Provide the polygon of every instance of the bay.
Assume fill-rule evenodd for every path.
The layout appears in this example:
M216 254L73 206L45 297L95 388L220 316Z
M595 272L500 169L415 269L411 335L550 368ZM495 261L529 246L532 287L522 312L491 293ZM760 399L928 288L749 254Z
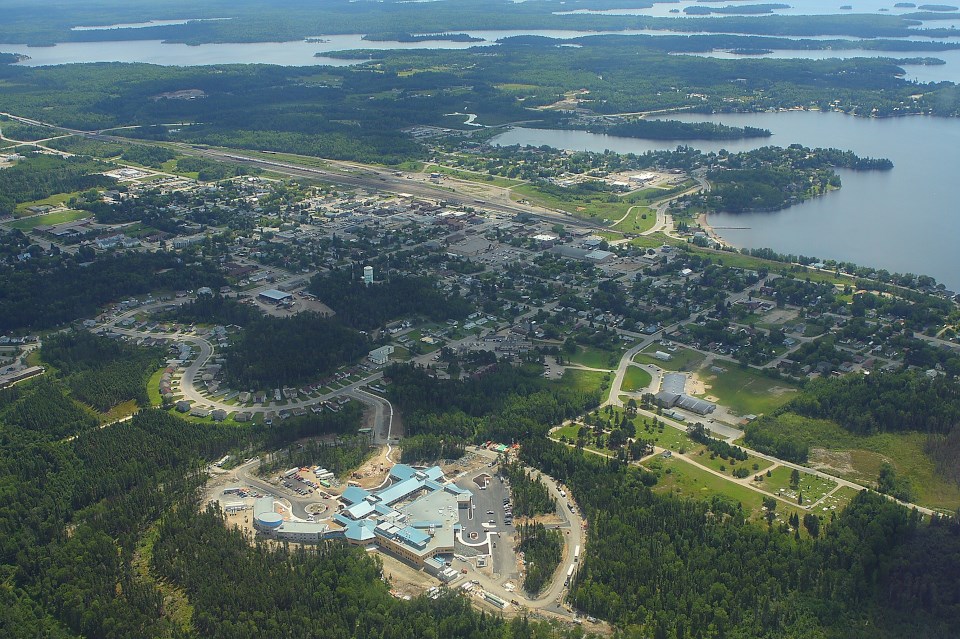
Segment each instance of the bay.
M673 114L668 118L684 121L706 121L735 126L750 126L769 129L775 134L770 138L729 141L651 141L574 131L515 128L492 139L495 144L547 145L562 149L600 151L608 149L622 153L674 148L681 143L707 151L743 151L767 145L785 146L796 143L811 147L832 147L853 151L862 156L885 157L894 161L893 171L858 172L841 169L842 189L777 212L748 214L713 214L708 219L724 239L736 247L769 248L779 252L842 260L891 271L927 274L955 290L960 289L960 252L955 244L960 237L960 183L956 178L960 162L960 120L917 116L882 119L858 118L838 113L795 111L753 114Z

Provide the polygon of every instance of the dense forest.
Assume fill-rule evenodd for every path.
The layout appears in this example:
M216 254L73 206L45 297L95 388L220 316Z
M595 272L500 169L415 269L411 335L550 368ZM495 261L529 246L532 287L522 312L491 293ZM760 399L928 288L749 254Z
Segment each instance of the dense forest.
M700 197L705 205L716 210L728 212L773 211L822 194L841 185L839 176L834 172L833 168L847 168L857 170L889 170L894 166L889 159L862 158L850 152L836 149L811 149L795 144L786 148L766 147L746 152L721 156L707 175L711 183L711 191Z
M674 55L679 40L670 48L657 36L594 36L565 41L526 37L503 39L494 56L488 50L434 50L348 51L335 54L352 59L375 58L357 66L325 67L319 76L315 69L262 65L222 65L212 72L209 67L165 67L137 64L112 64L38 68L0 66L0 78L8 83L0 101L0 110L34 117L41 104L45 121L86 130L135 125L116 132L128 137L297 153L386 164L425 158L425 148L402 130L415 125L462 126L447 115L456 112L476 113L480 123L492 125L535 119L543 126L560 126L566 117L557 111L532 108L553 104L570 92L589 91L584 106L598 115L680 108L713 111L808 107L867 115L926 113L948 116L960 113L960 91L951 83L918 86L903 79L901 67L892 59L812 60L767 59L729 60ZM230 167L211 167L188 159L180 166L214 180L236 171ZM194 100L152 99L183 88L202 90L205 97ZM719 133L702 126L682 125L683 137ZM651 130L680 125L648 123L636 125ZM194 122L186 127L161 126L177 122ZM706 41L690 45L705 51ZM739 18L709 18L718 23ZM216 23L223 29L233 20Z
M245 327L263 315L256 307L240 302L236 298L223 296L218 293L212 295L199 295L192 301L179 307L163 316L177 322L219 325L234 325Z
M957 619L960 590L952 576L959 570L960 528L955 521L920 523L918 515L868 492L861 493L839 517L827 520L818 540L797 541L791 533L746 522L740 505L719 497L706 501L690 501L652 493L645 473L613 461L603 460L549 441L533 440L522 448L522 459L567 484L584 510L590 525L590 540L571 589L571 600L577 608L626 626L639 636L672 637L742 636L757 637L900 637L906 631L948 638Z
M517 533L519 539L517 550L523 554L526 573L524 577L523 587L528 593L535 594L540 592L550 581L562 558L563 546L563 533L558 529L548 529L540 522L519 525Z
M249 322L226 351L225 376L230 385L236 388L264 389L299 384L325 377L344 364L354 362L367 353L370 344L364 336L334 320L325 318L315 313L301 313L290 317L281 318L264 316Z
M619 136L661 140L731 140L748 138L769 137L773 134L768 130L751 127L734 127L706 122L692 123L669 120L638 120L618 123L605 128L594 129L611 135Z
M819 378L808 383L803 393L782 408L782 412L793 412L807 417L831 419L857 434L867 434L913 430L925 432L945 433L960 424L960 382L945 376L930 377L920 372L906 371L882 371L868 375L855 375Z
M392 320L408 315L421 315L435 321L466 318L471 309L470 305L457 294L446 294L438 289L434 280L426 277L398 276L366 286L346 272L332 271L324 273L319 273L311 280L309 290L334 311L339 322L360 330L369 330L383 327Z
M510 489L514 507L513 512L517 517L531 517L541 514L548 514L556 512L556 501L550 494L542 479L532 477L523 464L517 461L501 463L500 473L504 475L510 482Z
M160 349L138 347L83 331L60 332L45 338L41 350L42 359L56 368L75 398L102 412L128 400L135 400L140 407L150 407L147 392L147 382L150 376L163 362L163 353Z
M412 637L512 639L522 637L581 637L581 632L556 629L520 618L510 623L472 610L465 599L453 596L404 602L392 596L378 561L366 553L338 544L293 552L284 547L251 546L241 533L228 529L216 511L197 512L196 489L205 480L202 463L228 452L238 456L269 443L289 449L292 439L356 426L359 411L347 410L345 417L325 416L312 425L288 429L286 422L265 432L260 427L193 423L160 411L143 411L124 424L83 432L70 442L60 438L73 430L71 415L59 412L56 397L66 398L66 390L43 379L0 391L0 487L4 504L0 511L0 634L11 639L101 637L112 639L288 636L294 628L298 637ZM366 440L346 438L338 445L313 449L332 469L340 458L345 469L366 454ZM68 345L58 351L65 371L87 371L97 364L83 360L85 352L95 357L98 349ZM25 400L38 404L31 421L11 418Z
M227 282L214 264L203 262L187 265L175 254L157 253L128 253L116 256L107 254L96 257L88 264L83 265L71 256L61 256L61 262L43 270L35 263L19 268L0 269L0 331L46 329L85 317L94 316L104 304L133 295L140 295L157 290L191 290L203 286L218 288Z
M450 435L443 436L428 434L421 434L405 437L402 442L401 462L406 463L423 463L446 459L457 459L465 455L466 445L466 440L461 437L457 437Z
M875 433L917 431L930 435L928 448L944 475L960 479L960 468L954 455L960 448L960 382L945 376L930 377L918 371L878 371L870 375L851 375L839 377L825 377L810 381L798 396L769 416L764 417L747 427L745 437L746 443L757 450L800 463L807 461L810 446L809 439L802 429L787 427L782 423L785 416L798 415L808 418L831 420L855 435L871 435Z
M55 194L86 190L97 187L106 187L114 184L116 180L98 173L110 169L107 165L89 158L76 156L68 158L37 153L26 153L23 158L10 167L0 171L0 215L13 214L17 204L43 199ZM52 130L46 128L47 134L54 134Z
M580 413L599 402L599 392L584 392L549 382L542 377L542 368L538 365L512 366L508 364L498 364L480 376L462 380L439 380L432 378L425 369L403 364L394 364L386 369L384 375L392 381L389 390L390 399L404 415L404 427L407 435L453 436L477 443L489 440L508 443L529 437L546 434L550 426Z

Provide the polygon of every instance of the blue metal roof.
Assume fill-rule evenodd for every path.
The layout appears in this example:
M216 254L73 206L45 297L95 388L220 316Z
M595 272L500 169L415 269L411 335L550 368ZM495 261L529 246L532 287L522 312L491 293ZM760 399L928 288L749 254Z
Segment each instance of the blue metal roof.
M351 519L360 519L365 517L374 511L374 506L366 501L362 501L351 506L344 511Z
M391 486L376 495L385 503L390 505L398 501L424 487L424 482L412 477Z
M405 543L418 549L422 549L425 548L430 538L429 534L408 526L403 528L397 533L397 537Z
M406 480L413 476L416 471L412 466L405 464L396 464L390 471L390 476L400 480Z
M341 499L350 505L361 501L371 494L369 491L355 486L349 486L343 493Z
M374 539L374 522L367 520L352 522L344 530L344 534L347 539L353 541L368 541Z

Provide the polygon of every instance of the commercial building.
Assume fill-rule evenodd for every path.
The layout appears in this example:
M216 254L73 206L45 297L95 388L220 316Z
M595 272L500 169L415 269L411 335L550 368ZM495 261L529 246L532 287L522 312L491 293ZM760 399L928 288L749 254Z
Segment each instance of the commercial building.
M265 302L275 304L284 302L293 298L292 294L275 289L268 289L258 293L258 298Z
M671 409L677 407L690 411L699 415L706 415L711 413L716 409L716 405L705 400L687 395L685 391L686 375L681 373L671 373L664 376L661 386L661 390L655 396L656 403L663 408Z
M368 359L373 363L379 365L383 365L387 363L390 355L394 352L395 349L393 345L386 345L369 352Z

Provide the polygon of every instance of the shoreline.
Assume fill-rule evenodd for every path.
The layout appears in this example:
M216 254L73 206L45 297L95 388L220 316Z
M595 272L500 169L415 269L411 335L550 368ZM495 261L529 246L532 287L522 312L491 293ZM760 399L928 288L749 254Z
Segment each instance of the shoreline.
M722 249L722 247L728 247L737 248L732 244L723 239L709 223L707 218L709 214L705 213L700 213L697 218L697 223L710 239L718 243Z

